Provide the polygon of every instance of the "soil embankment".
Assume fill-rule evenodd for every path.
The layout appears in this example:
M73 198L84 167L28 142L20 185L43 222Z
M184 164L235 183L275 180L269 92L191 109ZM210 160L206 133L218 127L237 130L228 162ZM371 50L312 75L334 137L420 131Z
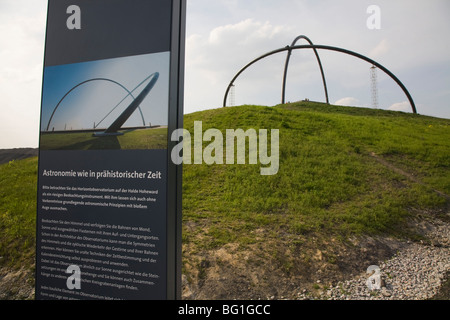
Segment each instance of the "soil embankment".
M0 149L0 164L7 163L10 161L17 160L26 159L26 158L38 156L38 149L36 148L15 148L13 149Z

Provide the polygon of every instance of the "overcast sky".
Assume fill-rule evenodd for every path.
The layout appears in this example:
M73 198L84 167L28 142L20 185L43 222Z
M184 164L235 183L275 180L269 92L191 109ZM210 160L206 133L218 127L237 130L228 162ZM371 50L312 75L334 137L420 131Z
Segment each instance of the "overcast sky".
M368 56L393 72L408 89L420 114L450 119L450 18L450 0L413 1L409 0L205 0L188 0L186 50L185 113L221 107L226 88L235 74L250 61L265 53L289 45L297 35L306 35L315 43L343 48ZM38 140L47 0L0 0L0 124L0 148L37 147ZM370 64L361 60L335 52L319 51L326 77L330 103L371 107ZM281 102L281 90L285 53L280 53L257 63L244 72L235 83L235 105L256 104L272 106ZM325 98L319 68L312 50L297 50L292 55L288 78L286 101L307 99L324 102ZM378 97L380 108L410 112L411 108L404 93L390 78L378 70ZM367 23L372 17L373 12L367 12L369 5L376 5L380 10L380 29L369 29Z

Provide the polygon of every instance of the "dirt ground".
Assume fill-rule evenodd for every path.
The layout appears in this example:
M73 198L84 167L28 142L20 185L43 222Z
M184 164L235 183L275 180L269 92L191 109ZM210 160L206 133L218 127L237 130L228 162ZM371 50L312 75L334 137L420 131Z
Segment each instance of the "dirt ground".
M381 237L363 237L351 239L347 242L332 240L328 242L316 240L309 241L304 244L295 244L279 239L248 245L244 248L236 244L230 243L222 247L211 250L200 251L188 244L183 245L183 255L182 298L186 300L278 300L282 299L295 300L303 292L317 293L340 282L364 273L368 266L389 259L404 248L407 241L379 236ZM34 299L34 271L28 269L12 270L4 268L0 270L0 300L21 300ZM426 232L433 228L436 221L443 223L442 219L428 215L424 218L410 222L416 230ZM449 300L449 281L446 281L436 299ZM427 246L426 239L421 241ZM445 223L450 223L447 216ZM264 229L258 232L264 233Z
M24 269L17 270L13 270L5 268L0 268L0 300L27 300L34 299L34 274L32 271Z
M217 249L199 252L188 244L183 246L183 299L190 300L233 300L259 300L284 299L295 300L305 292L320 295L338 283L366 273L368 266L377 265L391 258L408 246L408 242L414 241L424 246L435 245L426 238L426 234L440 225L450 223L450 214L423 212L410 221L409 227L405 227L405 232L414 230L417 240L402 240L384 236L351 238L347 241L311 237L303 243L294 244L288 239L279 238L244 247L231 243ZM449 281L447 281L436 298L443 300L449 299ZM259 231L264 235L264 230Z
M212 299L216 300L227 299L248 299L257 300L286 299L295 300L301 292L307 291L311 292L347 279L348 277L365 272L368 266L389 258L402 248L402 242L394 239L368 238L355 239L351 242L346 244L338 243L323 243L318 246L309 245L309 248L302 246L296 247L289 244L280 242L254 246L243 250L234 244L228 244L221 248L201 254L186 256L185 271L183 278L183 299ZM262 253L268 248L275 249L280 253L276 256L269 256Z

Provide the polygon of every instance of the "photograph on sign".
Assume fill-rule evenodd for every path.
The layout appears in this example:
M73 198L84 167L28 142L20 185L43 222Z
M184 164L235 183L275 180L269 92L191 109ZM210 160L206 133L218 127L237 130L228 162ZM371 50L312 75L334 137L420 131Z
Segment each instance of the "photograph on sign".
M41 148L47 150L90 150L113 149L156 149L167 148L167 117L169 90L169 66L170 52L164 52L142 55L45 67L44 76L41 129Z

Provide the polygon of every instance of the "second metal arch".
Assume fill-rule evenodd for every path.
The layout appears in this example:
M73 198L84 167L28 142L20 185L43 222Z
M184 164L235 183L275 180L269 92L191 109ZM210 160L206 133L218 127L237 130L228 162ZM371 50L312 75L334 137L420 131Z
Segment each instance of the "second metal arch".
M290 58L292 51L293 50L288 50L288 53L286 59L283 78L282 91L282 104L286 103L285 102L286 83L287 79L287 75L289 64ZM325 76L320 58L316 48L313 48L316 58L318 62L321 73L325 93L326 103L329 104L328 92L326 83ZM310 45L313 45L312 41L307 37L303 35L301 35L296 38L295 38L290 47L286 47L289 48L294 47L298 40L303 39L307 41Z

